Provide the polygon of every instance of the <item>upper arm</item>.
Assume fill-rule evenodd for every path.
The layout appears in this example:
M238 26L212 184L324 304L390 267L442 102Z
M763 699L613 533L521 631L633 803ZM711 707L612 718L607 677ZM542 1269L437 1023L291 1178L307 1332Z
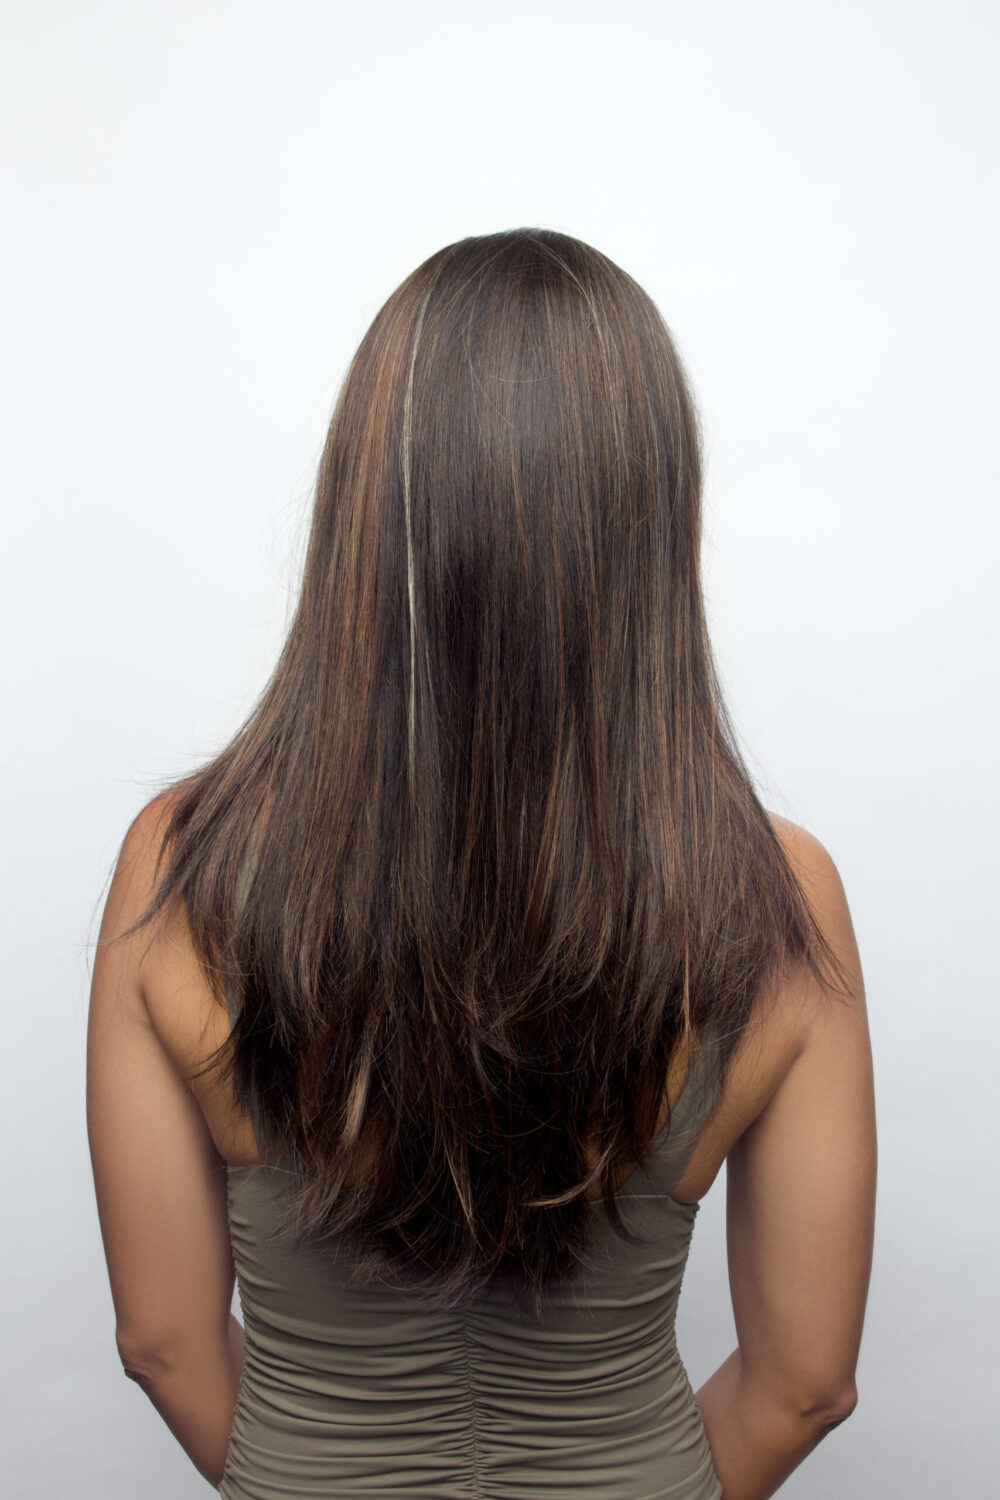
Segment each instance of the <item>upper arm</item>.
M143 994L140 966L152 942L155 923L119 943L111 941L139 916L151 894L162 810L155 801L134 820L122 847L105 906L92 979L87 1032L87 1124L98 1210L116 1316L118 1346L125 1363L140 1368L210 1335L228 1334L234 1275L228 1228L225 1168L191 1089L179 1076L152 1027Z
M756 1386L801 1409L835 1409L851 1405L872 1260L877 1159L873 1067L863 979L852 922L839 873L824 847L805 831L785 823L781 837L804 879L807 898L826 937L853 977L849 1002L821 992L814 979L798 977L794 999L801 1029L799 1050L769 1103L738 1140L727 1157L727 1230L730 1282L743 1370Z

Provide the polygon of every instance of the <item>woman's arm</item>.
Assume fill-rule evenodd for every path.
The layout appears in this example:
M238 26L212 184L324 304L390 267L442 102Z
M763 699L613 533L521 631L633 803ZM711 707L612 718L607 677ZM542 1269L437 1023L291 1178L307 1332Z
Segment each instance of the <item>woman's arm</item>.
M800 1029L800 1049L772 1099L734 1145L727 1158L727 1229L730 1281L739 1347L696 1394L726 1500L767 1500L828 1431L845 1419L857 1402L855 1378L872 1262L877 1160L873 1065L861 966L846 897L836 868L825 848L809 834L788 824L784 836L821 929L853 978L849 1003L822 993L811 976L799 977L780 1001Z
M802 1413L745 1379L738 1347L696 1393L695 1399L701 1411L716 1471L723 1486L723 1500L767 1500L821 1440L853 1410L854 1400L845 1400L841 1411Z
M116 1343L125 1371L141 1385L202 1474L215 1484L221 1479L242 1364L243 1333L230 1311L235 1277L229 1236L225 1166L190 1087L181 1079L154 1029L145 1001L143 966L167 939L145 930L123 942L111 941L137 918L151 895L161 810L155 802L138 815L125 840L108 894L93 972L87 1032L87 1124L99 1216L116 1318Z
M214 1336L184 1344L158 1358L147 1355L133 1359L123 1352L124 1370L143 1390L202 1475L217 1488L222 1479L244 1357L244 1337L242 1325L232 1316L226 1343Z

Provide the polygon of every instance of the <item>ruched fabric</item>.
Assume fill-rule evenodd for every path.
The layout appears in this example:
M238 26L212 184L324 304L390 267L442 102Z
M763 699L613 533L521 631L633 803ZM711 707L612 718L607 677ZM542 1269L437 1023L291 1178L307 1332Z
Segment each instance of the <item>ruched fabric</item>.
M541 1321L522 1311L508 1286L490 1287L462 1312L434 1310L419 1287L404 1285L347 1286L348 1247L304 1253L266 1237L277 1225L290 1173L276 1166L228 1169L230 1231L246 1334L246 1353L220 1494L227 1500L285 1500L324 1496L432 1497L442 1500L717 1500L722 1494L700 1413L675 1341L675 1315L698 1205L678 1202L669 1192L681 1177L712 1101L704 1086L710 1043L702 1038L669 1123L648 1159L633 1170L617 1193L626 1223L651 1242L632 1246L613 1232L602 1203L595 1204L588 1265L549 1292Z

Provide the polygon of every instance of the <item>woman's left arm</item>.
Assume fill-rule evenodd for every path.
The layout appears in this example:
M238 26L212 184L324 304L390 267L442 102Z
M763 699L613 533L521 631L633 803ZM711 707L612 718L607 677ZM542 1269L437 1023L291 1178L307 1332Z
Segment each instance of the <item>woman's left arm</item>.
M151 927L117 944L113 939L136 919L152 894L158 810L150 806L134 821L123 844L105 906L92 981L87 1038L87 1125L99 1217L116 1317L116 1345L126 1373L141 1386L203 1476L216 1486L221 1482L243 1362L243 1330L230 1311L235 1277L228 1227L225 1162L217 1150L195 1096L177 1072L151 1024L139 975L142 954L150 948Z

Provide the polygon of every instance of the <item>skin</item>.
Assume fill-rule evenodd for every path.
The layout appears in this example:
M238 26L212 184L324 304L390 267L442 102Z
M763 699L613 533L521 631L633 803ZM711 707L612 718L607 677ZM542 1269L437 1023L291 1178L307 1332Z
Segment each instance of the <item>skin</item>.
M799 872L824 933L855 978L849 1004L830 1001L806 978L793 978L740 1045L719 1105L706 1124L673 1196L688 1203L703 1197L727 1161L727 1237L738 1347L696 1394L726 1500L764 1500L851 1409L871 1264L874 1224L876 1152L873 1070L863 982L851 920L839 874L826 849L806 831L772 813L772 823ZM107 899L93 975L87 1039L87 1119L97 1201L116 1317L116 1344L125 1372L139 1383L206 1480L221 1483L243 1360L243 1329L230 1312L235 1278L227 1220L225 1168L259 1163L251 1125L216 1077L191 1075L224 1036L228 1021L211 998L181 916L115 946L108 941L135 920L152 894L156 853L165 827L166 798L154 799L129 830ZM686 1059L678 1058L666 1083L671 1100L680 1090Z
M872 1262L877 1168L876 1121L872 1053L860 960L843 884L829 853L808 833L783 819L773 819L825 936L853 978L848 1002L830 1001L810 978L797 978L781 992L772 1023L781 1041L775 1050L776 1085L764 1084L769 1065L761 1062L758 1089L733 1090L734 1121L743 1123L727 1150L727 1236L730 1285L739 1346L696 1394L726 1500L766 1500L822 1438L849 1415L858 1401L855 1377Z

